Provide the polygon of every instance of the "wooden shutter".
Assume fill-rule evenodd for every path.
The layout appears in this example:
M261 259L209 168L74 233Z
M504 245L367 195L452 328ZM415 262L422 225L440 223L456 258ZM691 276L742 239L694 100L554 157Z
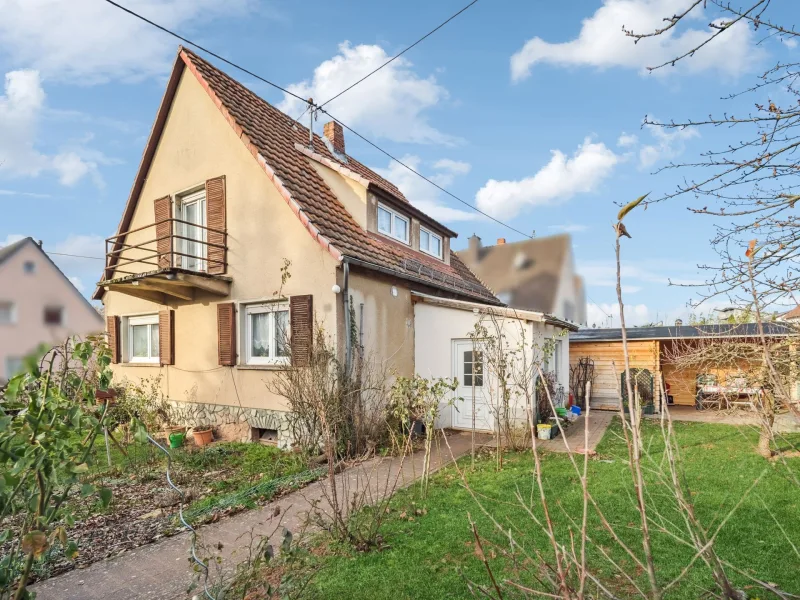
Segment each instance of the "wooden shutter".
M172 234L172 216L172 201L170 196L168 196L154 200L154 207L156 230L158 261L158 269L168 268L172 266L173 239Z
M309 294L299 296L292 296L290 300L291 358L293 366L304 367L310 365L313 342L313 297Z
M225 176L220 176L206 181L206 223L208 228L207 235L207 250L208 274L224 274L226 270L226 249L221 247L215 247L211 244L226 246L226 188L226 183Z
M159 313L159 353L161 365L174 365L174 310L164 310Z
M120 361L120 318L117 316L107 316L107 328L108 342L111 353L111 362L117 365Z
M229 366L234 366L236 362L236 323L235 316L236 312L234 303L218 303L217 308L218 342L218 361L220 365Z

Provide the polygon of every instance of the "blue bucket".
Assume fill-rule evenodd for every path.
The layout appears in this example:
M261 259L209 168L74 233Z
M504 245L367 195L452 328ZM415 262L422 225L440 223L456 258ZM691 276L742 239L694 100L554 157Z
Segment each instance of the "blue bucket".
M570 409L572 413L579 416L581 414L581 410L580 406L574 405L573 404Z

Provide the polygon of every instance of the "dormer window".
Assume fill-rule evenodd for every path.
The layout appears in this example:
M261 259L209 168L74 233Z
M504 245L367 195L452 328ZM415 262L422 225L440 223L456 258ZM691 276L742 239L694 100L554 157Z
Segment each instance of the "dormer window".
M408 244L409 242L409 234L410 224L409 219L401 215L383 204L378 204L378 232L391 237Z
M423 227L420 227L420 251L424 253L429 254L437 258L442 259L442 237L436 234Z

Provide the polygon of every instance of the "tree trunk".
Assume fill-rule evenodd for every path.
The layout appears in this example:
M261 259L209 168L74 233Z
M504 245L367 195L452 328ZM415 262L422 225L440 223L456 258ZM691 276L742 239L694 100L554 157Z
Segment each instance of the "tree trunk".
M757 450L760 455L766 458L770 458L772 455L771 443L772 437L772 429L774 422L774 412L771 410L763 410L761 417L761 426Z

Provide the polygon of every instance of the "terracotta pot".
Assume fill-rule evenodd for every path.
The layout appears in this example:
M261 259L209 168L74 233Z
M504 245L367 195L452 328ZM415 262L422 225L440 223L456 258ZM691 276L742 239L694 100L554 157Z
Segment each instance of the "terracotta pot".
M96 390L95 397L97 405L101 406L107 403L113 405L115 399L117 394L115 390L101 391L103 390Z
M213 433L211 428L206 429L193 430L193 437L195 445L200 446L208 445L213 442Z
M186 426L169 426L165 428L165 430L168 435L172 433L185 433L186 431Z

